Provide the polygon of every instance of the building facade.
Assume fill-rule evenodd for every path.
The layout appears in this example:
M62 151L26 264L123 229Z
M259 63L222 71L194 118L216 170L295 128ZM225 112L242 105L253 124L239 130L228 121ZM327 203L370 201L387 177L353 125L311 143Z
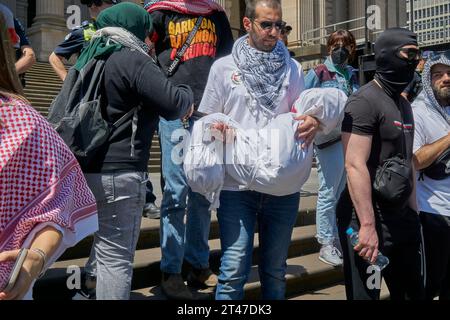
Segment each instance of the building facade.
M409 27L413 21L414 31L418 34L418 38L420 45L425 46L450 42L450 0L412 0L407 0L407 16ZM413 14L411 17L411 10Z
M387 28L398 26L403 27L407 25L406 6L406 0L283 0L284 18L293 28L291 34L290 41L293 45L306 46L317 44L325 44L329 34L338 29L346 29L352 31L357 39L357 43L364 43L366 34L365 25L367 18L373 26L369 29L368 40L372 41L376 39L377 35Z
M298 55L307 55L311 50L317 54L322 51L329 34L338 29L348 29L354 33L359 44L364 44L366 37L366 20L376 14L378 19L375 24L376 28L367 31L367 40L372 42L376 40L377 35L387 28L397 26L404 27L409 25L410 0L282 0L283 12L283 19L293 28L289 37L289 42L292 49L304 47L308 52L301 51ZM15 14L28 28L27 32L40 61L47 61L48 57L55 47L68 34L67 20L72 13L67 9L72 5L80 5L82 20L89 19L88 9L80 4L79 0L0 0L0 1L10 7ZM446 26L450 25L450 0L414 0L414 27L422 44L428 44L432 42L448 42L450 38L450 29ZM223 6L227 13L235 38L243 34L242 20L245 10L245 0L215 0ZM143 0L123 0L142 4ZM371 11L367 14L367 7L378 12Z

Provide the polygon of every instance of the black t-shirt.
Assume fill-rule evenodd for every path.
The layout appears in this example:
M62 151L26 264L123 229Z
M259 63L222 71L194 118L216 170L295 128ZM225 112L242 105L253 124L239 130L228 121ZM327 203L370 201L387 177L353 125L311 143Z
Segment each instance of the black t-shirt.
M190 46L184 55L183 59L174 75L169 78L174 84L188 84L194 92L196 108L199 106L207 81L210 68L213 63L216 59L230 54L233 46L233 39L229 22L224 12L216 12L211 15L205 16ZM176 55L177 51L181 48L196 22L197 17L178 13L170 11L156 11L151 14L153 21L154 33L152 39L155 44L155 49L158 60L166 74Z
M375 82L371 81L350 97L345 108L345 115L342 127L343 132L372 136L372 143L370 155L367 163L372 185L377 167L387 159L400 153L404 155L402 146L404 142L407 160L411 161L413 153L414 122L412 110L408 101L401 96L395 101L386 94ZM420 224L416 212L410 209L407 202L394 205L381 203L372 193L372 199L377 231L382 252L389 255L390 251L385 248L393 243L415 243L420 240ZM347 186L341 195L336 210L338 225L345 228L349 225L351 220L358 220ZM405 139L402 139L402 128L403 126Z
M403 154L409 162L412 160L412 155L414 132L414 123L412 110L408 101L400 96L396 102L386 94L384 90L377 85L374 81L371 81L350 97L345 108L345 115L342 126L343 132L372 136L372 143L370 155L367 164L373 182L376 169L381 164L387 159L399 154ZM402 126L405 139L402 138Z
M112 54L108 59L105 66L104 93L107 98L105 109L105 118L112 123L116 122L129 111L140 104L142 106L138 114L137 130L135 140L135 155L131 157L132 118L114 130L109 140L98 154L95 162L84 172L97 173L102 172L135 171L146 172L151 144L151 140L160 115L169 120L174 120L185 114L193 102L193 94L191 89L185 85L176 86L169 82L155 63L147 56L139 52L124 49Z
M79 27L74 29L66 36L65 40L58 45L54 50L54 52L56 55L64 57L67 60L69 60L71 56L75 54L78 55L84 47L87 42L85 41L84 36L84 31L83 27Z

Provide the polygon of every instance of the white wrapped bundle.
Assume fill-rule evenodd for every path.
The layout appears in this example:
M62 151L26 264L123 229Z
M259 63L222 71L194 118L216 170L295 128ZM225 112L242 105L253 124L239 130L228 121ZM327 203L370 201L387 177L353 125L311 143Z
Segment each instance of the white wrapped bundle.
M298 192L309 177L312 165L313 153L312 145L305 149L301 148L302 141L296 141L295 134L300 122L294 119L301 115L312 115L320 121L320 134L327 134L336 128L342 120L345 103L347 98L343 92L337 89L312 89L303 91L295 105L296 113L290 113L282 114L273 119L266 127L258 130L245 130L234 120L224 114L214 114L204 117L195 124L192 134L191 143L186 157L184 166L189 184L194 191L203 194L212 204L212 208L217 208L219 204L218 200L223 184L225 172L235 180L243 190L250 190L277 196L284 196ZM226 152L223 152L224 145L217 140L211 142L210 126L214 123L223 123L234 130L234 140L225 144Z

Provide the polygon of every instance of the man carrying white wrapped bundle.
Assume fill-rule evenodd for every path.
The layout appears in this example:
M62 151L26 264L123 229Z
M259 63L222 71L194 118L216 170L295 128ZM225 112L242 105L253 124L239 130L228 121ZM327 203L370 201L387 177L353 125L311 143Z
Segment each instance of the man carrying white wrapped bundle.
M278 115L288 113L304 88L304 80L301 66L290 57L286 48L278 38L284 24L279 0L251 0L246 3L247 7L243 23L248 35L238 39L234 46L232 54L217 61L212 67L199 111L207 114L222 113L228 116L245 130L254 129L262 129ZM287 253L298 211L300 195L299 191L283 196L276 196L246 189L226 173L220 199L220 206L217 212L220 228L222 255L219 279L216 294L216 300L232 299L237 300L243 298L243 288L248 278L252 262L253 239L256 221L258 221L260 244L259 269L262 286L262 299L285 299L285 278ZM303 121L296 129L295 138L300 140L301 147L306 148L310 144L319 128L319 121L312 116L302 116L295 119ZM219 123L212 127L223 131L227 129L227 124Z

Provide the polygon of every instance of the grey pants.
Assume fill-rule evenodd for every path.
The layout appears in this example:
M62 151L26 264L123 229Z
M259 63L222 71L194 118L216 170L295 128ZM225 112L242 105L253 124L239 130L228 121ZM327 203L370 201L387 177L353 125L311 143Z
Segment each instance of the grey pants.
M143 172L126 172L124 173L100 174L86 174L86 180L97 200L99 223L99 230L94 235L94 241L89 261L87 265L87 274L97 275L96 300L128 300L130 295L134 255L140 231L140 227L145 198L146 185L148 174Z

